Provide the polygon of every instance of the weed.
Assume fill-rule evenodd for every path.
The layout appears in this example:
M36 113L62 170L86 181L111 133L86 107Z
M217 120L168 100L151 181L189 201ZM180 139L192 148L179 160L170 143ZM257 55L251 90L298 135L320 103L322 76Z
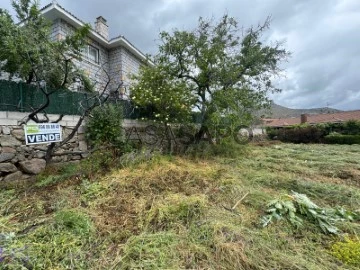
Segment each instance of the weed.
M146 227L150 225L152 229L159 230L163 230L168 229L175 226L188 226L197 221L202 217L207 206L207 198L203 195L199 195L185 196L181 194L174 193L162 199L155 201L150 209L146 219Z
M261 218L261 222L264 227L270 224L274 219L277 220L285 219L291 223L295 227L301 227L303 224L303 218L305 218L319 226L324 233L330 233L337 234L339 229L335 226L335 222L347 220L353 221L356 215L356 214L345 210L341 208L337 209L325 209L318 206L309 199L306 195L292 192L292 195L283 196L283 199L279 199L273 200L267 204L268 209L265 211L269 213Z
M235 142L235 141L227 139L223 139L220 143L215 144L211 144L206 141L202 141L199 143L190 145L185 152L186 155L193 158L207 159L212 158L215 156L231 158L238 158L244 156L247 152L247 146Z
M128 152L121 156L119 163L120 163L122 168L124 168L138 165L138 164L149 161L158 155L160 154L155 151L153 151L149 149L144 148L139 150L135 151Z
M95 200L95 199L100 197L103 196L106 191L107 188L100 182L89 182L89 180L85 179L82 182L81 187L81 191L82 197L85 201L90 202Z
M78 173L79 168L77 164L67 164L65 165L60 165L49 167L47 169L37 176L37 181L35 185L37 187L43 187L55 184L59 182L61 182L70 178L79 174Z
M291 191L306 194L322 209L335 209L337 216L344 218L348 213L340 209L359 210L360 192L356 184L360 170L360 146L270 144L262 147L249 145L235 157L215 156L195 159L188 156L161 156L156 153L131 153L122 160L110 150L101 151L80 164L77 171L65 171L55 167L40 177L69 175L65 178L39 187L22 186L0 189L0 235L5 235L0 245L2 259L6 253L6 265L0 263L0 268L67 269L255 269L261 270L274 269L358 269L357 265L343 262L332 254L332 243L344 243L341 235L320 234L318 225L311 218L301 215L303 226L296 230L286 219L261 229L258 222L266 202ZM352 241L356 243L360 230L359 216L352 222L335 223L339 230L353 236ZM357 248L355 244L344 256ZM333 249L340 253L347 248Z
M176 247L179 241L177 234L166 232L159 232L152 234L142 234L137 236L133 236L129 238L123 249L123 255L118 262L113 265L112 269L151 269L179 269L179 259L176 251Z
M360 241L358 240L352 240L348 238L343 242L337 242L332 245L331 250L332 255L333 255L340 260L347 264L355 266L360 267Z
M75 210L64 210L57 212L55 216L55 226L59 229L65 229L80 235L86 236L90 234L93 230L93 226L91 221L88 216L85 215L85 214Z

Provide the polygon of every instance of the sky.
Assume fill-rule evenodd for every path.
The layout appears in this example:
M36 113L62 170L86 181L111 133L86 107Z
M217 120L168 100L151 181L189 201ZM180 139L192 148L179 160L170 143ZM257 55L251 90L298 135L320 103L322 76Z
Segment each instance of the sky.
M97 0L57 0L58 4L85 22L93 24L98 16L103 16L107 21L111 37L122 35L144 53L156 54L159 43L159 31L192 30L196 28L199 17L220 19L224 13L232 16L245 28L264 22L269 15L272 19L270 28L264 35L264 42L283 41L286 49L292 54L286 63L282 64L283 76L274 80L275 84L282 89L281 93L270 95L274 102L280 105L292 108L303 108L330 107L342 110L353 110L360 109L360 0ZM10 0L0 0L0 7L12 11ZM47 5L50 1L40 0L40 7Z

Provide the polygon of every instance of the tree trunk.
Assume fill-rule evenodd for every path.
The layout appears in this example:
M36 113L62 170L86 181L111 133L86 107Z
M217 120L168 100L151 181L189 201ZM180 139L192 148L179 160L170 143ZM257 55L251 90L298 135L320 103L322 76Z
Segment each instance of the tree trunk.
M172 142L171 142L172 140L170 132L171 132L170 129L170 128L167 123L163 124L165 125L165 134L167 142L167 153L170 154L172 150Z
M46 152L45 159L47 166L51 161L53 156L53 152L56 144L55 143L51 143L48 147Z
M195 134L194 139L194 143L197 144L203 139L204 139L205 134L207 136L206 140L211 144L213 144L212 136L211 135L207 126L203 124L202 123L200 130Z

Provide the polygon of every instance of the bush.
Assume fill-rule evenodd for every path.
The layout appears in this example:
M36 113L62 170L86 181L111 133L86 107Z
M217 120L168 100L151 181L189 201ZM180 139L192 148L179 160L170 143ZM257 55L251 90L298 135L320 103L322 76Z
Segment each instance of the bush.
M86 126L86 136L89 142L92 146L109 145L121 148L124 146L124 131L122 127L123 117L123 109L121 105L115 104L107 104L103 106L94 109L91 116L88 120Z
M330 144L360 144L360 135L349 135L335 134L331 134L327 136L325 136L325 143Z
M351 121L347 121L344 125L345 134L350 135L360 135L360 121L350 120Z
M323 127L317 126L295 126L293 127L288 127L280 129L268 128L267 131L268 137L271 139L276 139L284 142L297 143L319 143L323 142L323 138L325 135L325 131Z
M272 140L275 139L285 142L298 143L321 143L326 142L325 137L330 134L335 132L344 135L360 135L360 121L350 120L344 123L329 123L319 124L315 126L303 125L299 125L280 128L267 127L266 130L268 138ZM351 143L345 142L341 144L354 144L360 142L354 142L353 139L333 139L336 140L351 141ZM327 142L330 143L341 143L336 141L337 142ZM333 141L330 138L329 141ZM356 138L355 141L359 141Z

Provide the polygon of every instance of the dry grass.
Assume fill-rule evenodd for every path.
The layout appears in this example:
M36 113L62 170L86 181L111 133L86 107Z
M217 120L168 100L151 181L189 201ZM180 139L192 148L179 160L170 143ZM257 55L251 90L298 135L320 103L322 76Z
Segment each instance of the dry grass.
M13 257L8 255L5 261L24 266L23 256L27 257L28 264L38 269L140 269L356 269L350 265L345 265L330 254L331 247L334 242L341 241L341 236L331 236L322 234L315 225L310 223L297 230L282 221L264 229L259 227L259 218L263 215L268 201L292 190L306 194L316 203L325 207L341 206L353 211L358 210L360 203L359 177L360 173L360 146L337 146L270 144L261 146L253 145L236 158L226 158L220 157L195 160L187 157L156 157L149 161L121 169L115 169L105 175L91 178L78 174L37 187L25 187L16 190L12 188L0 190L0 246L24 254ZM338 225L343 233L355 237L360 235L360 224L356 222L345 222ZM93 227L85 236L76 234L77 226L81 228ZM1 236L9 236L13 232L13 237L5 241ZM69 218L58 213L71 213ZM42 255L44 248L50 251ZM62 227L56 224L71 224Z

